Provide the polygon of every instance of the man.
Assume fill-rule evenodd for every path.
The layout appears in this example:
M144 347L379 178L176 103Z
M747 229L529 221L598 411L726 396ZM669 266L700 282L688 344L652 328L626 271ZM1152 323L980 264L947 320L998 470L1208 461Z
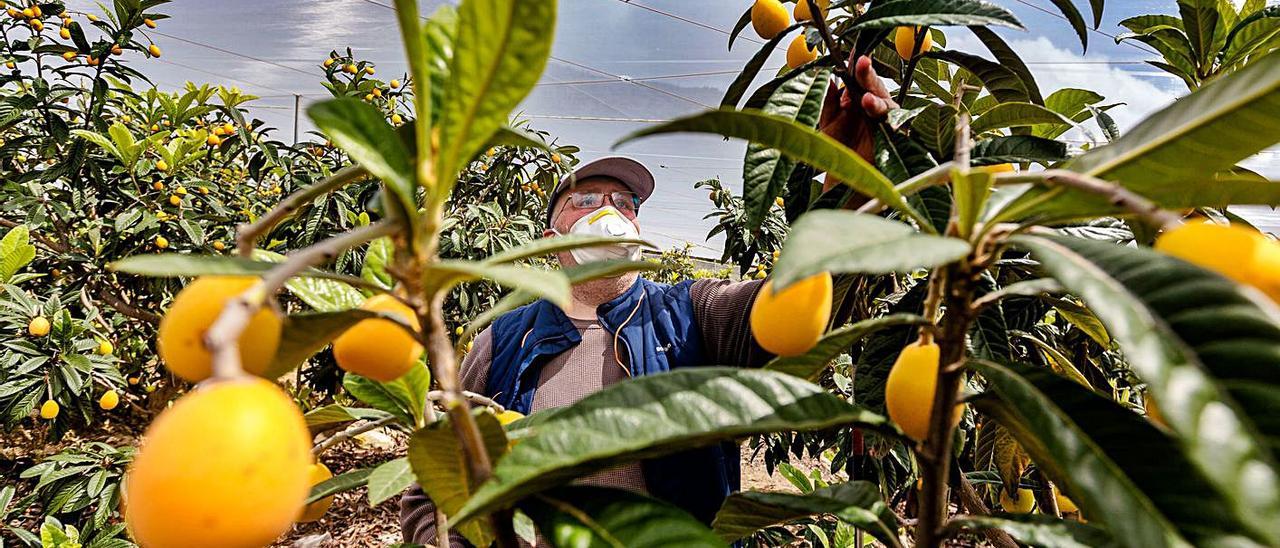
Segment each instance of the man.
M464 389L492 397L506 407L526 414L571 404L596 391L633 376L659 373L681 367L713 365L760 366L772 357L756 344L749 330L749 311L763 281L700 280L670 285L654 283L633 273L574 285L570 306L565 310L541 300L505 314L478 335L460 370ZM639 237L639 211L656 186L652 174L637 161L613 156L588 163L551 193L545 238L569 233L631 237ZM581 480L585 483L633 490L669 501L708 524L727 495L739 488L738 447L733 444L724 444L617 467ZM833 90L822 115L823 130L861 151L870 137L868 115L881 118L894 104L864 57L853 70L863 88L870 90L857 103ZM407 542L436 544L434 506L416 485L401 501L401 530ZM618 245L556 254L563 267L610 258L635 257L639 249ZM460 545L465 541L455 534L450 544Z

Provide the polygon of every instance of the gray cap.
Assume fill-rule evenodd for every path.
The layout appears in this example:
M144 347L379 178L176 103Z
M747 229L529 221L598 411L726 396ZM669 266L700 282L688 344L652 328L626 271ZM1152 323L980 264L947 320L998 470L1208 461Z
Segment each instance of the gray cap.
M547 225L551 226L553 210L559 196L574 187L577 181L595 177L608 177L618 180L638 196L642 204L650 197L655 187L655 179L652 173L640 162L630 158L618 156L611 156L598 159L587 163L579 167L568 177L562 180L548 197Z

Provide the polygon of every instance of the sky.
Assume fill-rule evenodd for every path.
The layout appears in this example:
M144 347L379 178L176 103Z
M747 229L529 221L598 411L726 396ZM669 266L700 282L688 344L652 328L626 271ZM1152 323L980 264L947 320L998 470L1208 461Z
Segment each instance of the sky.
M641 211L644 236L663 247L686 241L696 244L696 254L718 258L723 241L704 238L714 222L702 218L712 209L704 191L693 189L694 182L717 177L739 192L745 143L708 136L661 136L613 148L618 138L661 120L696 113L718 104L724 90L762 43L748 28L730 51L726 34L753 0L560 0L553 56L538 86L519 109L539 129L549 131L560 143L580 146L584 161L610 154L627 154L647 164L658 180L658 190ZM179 89L185 81L234 85L261 98L247 105L250 115L280 129L277 139L293 138L295 95L303 106L326 97L320 64L330 50L351 47L357 57L375 62L380 78L389 79L407 71L389 0L176 0L159 10L171 16L147 34L165 50L161 59L135 61L163 89ZM1028 30L998 30L1030 66L1044 95L1063 87L1082 87L1102 94L1108 103L1125 103L1111 112L1123 131L1186 92L1183 83L1142 62L1156 56L1130 42L1116 44L1112 36L1124 31L1116 22L1139 13L1174 13L1176 0L1109 0L1099 32L1090 32L1087 53L1050 0L993 0L1015 14ZM949 48L990 56L966 29L946 28ZM1266 152L1246 165L1280 178L1280 152ZM446 0L418 0L423 13L430 13ZM1268 211L1249 211L1267 224L1280 224ZM70 0L72 9L98 10L91 1ZM782 52L776 52L765 67L774 70L784 64ZM1088 1L1073 0L1088 19ZM299 124L304 135L311 127L304 114Z

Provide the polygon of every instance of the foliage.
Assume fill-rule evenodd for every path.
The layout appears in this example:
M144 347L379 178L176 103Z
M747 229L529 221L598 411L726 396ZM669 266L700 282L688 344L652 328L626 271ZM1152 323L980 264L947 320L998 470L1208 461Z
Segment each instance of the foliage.
M1119 24L1131 32L1117 36L1117 42L1130 40L1142 43L1158 52L1163 59L1147 63L1178 77L1193 91L1221 76L1237 71L1270 52L1280 47L1280 7L1255 0L1238 5L1233 2L1218 2L1202 0L1177 0L1178 16L1159 14L1140 15L1123 20Z

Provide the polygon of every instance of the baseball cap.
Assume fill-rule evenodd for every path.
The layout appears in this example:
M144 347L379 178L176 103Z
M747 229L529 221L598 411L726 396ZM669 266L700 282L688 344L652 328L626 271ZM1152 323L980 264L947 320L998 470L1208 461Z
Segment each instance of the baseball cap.
M640 162L627 157L613 156L598 159L587 163L579 167L568 177L562 180L548 197L547 227L551 225L554 206L562 194L573 188L577 181L595 177L609 177L617 180L637 195L641 203L645 202L651 195L655 187L655 179L652 173Z

